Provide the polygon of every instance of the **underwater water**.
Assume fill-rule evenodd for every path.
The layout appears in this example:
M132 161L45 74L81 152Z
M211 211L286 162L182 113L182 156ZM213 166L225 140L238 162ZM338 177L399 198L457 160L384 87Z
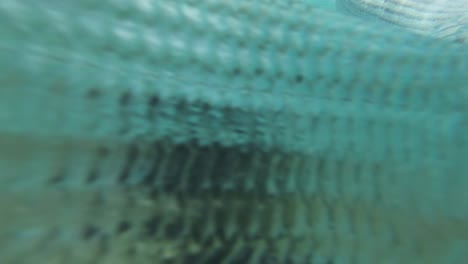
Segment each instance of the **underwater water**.
M144 264L148 263L267 264L414 264L461 264L468 258L468 59L465 0L344 0L332 1L290 0L0 0L0 264Z

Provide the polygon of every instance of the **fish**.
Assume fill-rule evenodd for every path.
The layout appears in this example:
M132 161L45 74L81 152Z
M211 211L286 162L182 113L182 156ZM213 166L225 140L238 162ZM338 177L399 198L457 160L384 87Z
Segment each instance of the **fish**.
M468 224L467 186L468 122L467 90L468 52L463 44L381 27L339 14L317 9L301 1L259 0L138 0L79 0L4 0L0 2L0 252L1 263L321 263L462 263L467 256Z

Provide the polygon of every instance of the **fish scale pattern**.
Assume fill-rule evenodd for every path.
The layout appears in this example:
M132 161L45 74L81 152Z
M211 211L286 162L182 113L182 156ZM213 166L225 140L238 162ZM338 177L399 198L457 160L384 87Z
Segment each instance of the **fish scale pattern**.
M5 15L6 23L23 22L25 28L12 33L25 34L22 50L32 50L21 54L11 52L3 56L20 56L16 67L43 64L11 81L24 88L6 92L4 96L17 96L24 91L38 99L30 106L21 109L37 109L52 96L57 98L51 108L63 114L49 115L37 120L48 125L39 126L27 118L10 122L11 130L22 130L21 126L39 127L36 133L57 127L56 122L64 125L57 131L78 136L85 131L95 137L106 136L126 137L129 141L142 137L156 139L170 135L181 140L207 140L224 144L256 143L268 148L276 147L297 149L317 137L311 133L291 133L287 131L302 131L313 126L310 122L316 118L342 119L339 115L363 115L364 122L379 118L378 122L411 116L411 123L427 123L426 112L437 115L452 116L456 124L458 108L463 108L463 98L436 88L439 83L453 90L463 90L465 78L466 61L457 48L446 49L447 44L421 39L422 46L406 47L389 57L390 45L376 42L406 42L405 36L378 38L382 33L371 31L377 39L374 47L366 47L357 41L346 40L346 35L338 31L338 26L315 25L300 27L297 31L284 29L309 23L309 17L291 17L284 14L285 19L293 20L286 26L263 25L252 18L252 29L243 24L234 11L223 20L215 11L204 13L192 6L193 15L183 13L183 7L190 8L189 2L182 4L155 1L155 19L160 18L162 23L151 31L138 33L133 27L144 31L145 27L133 20L117 17L113 19L95 18L93 27L77 22L79 30L100 48L83 41L76 48L67 35L74 34L74 28L63 28L76 23L66 23L66 11L53 16L44 11L30 15L50 24L43 36L39 39L31 27L28 31L26 21L18 21ZM46 88L61 90L57 93L27 89L27 81L40 79L39 76L51 76L43 79ZM362 77L345 66L359 60L362 71L374 72ZM246 11L263 8L281 15L281 11L261 5L256 9L243 2ZM161 113L148 122L148 108L161 109ZM211 139L202 136L221 127L224 133L214 133ZM205 6L222 9L220 3L206 1ZM184 22L194 26L180 31L176 26ZM359 27L339 25L359 34ZM248 119L241 111L260 113ZM78 81L81 89L64 89ZM129 104L135 106L122 111L115 109ZM196 36L196 27L208 29ZM12 107L4 103L5 112L11 112ZM352 52L343 51L342 45L347 45ZM91 108L95 117L91 119L87 113ZM127 54L133 48L141 54ZM194 20L207 16L207 22ZM67 58L73 58L73 63L64 63ZM13 112L3 118L15 118ZM88 32L92 28L103 34ZM205 71L211 75L200 78ZM127 78L135 74L142 78ZM326 41L317 36L328 36ZM422 51L425 46L436 46ZM307 47L316 47L312 53ZM424 67L415 67L419 61ZM88 15L80 20L89 21ZM400 72L391 71L399 66ZM165 105L157 108L158 101ZM103 74L90 74L100 70ZM257 36L262 30L268 33ZM182 46L192 42L192 47ZM176 116L188 116L178 120ZM65 78L73 73L74 78ZM295 47L296 36L299 47ZM369 53L368 48L377 49ZM215 50L211 57L209 50ZM68 74L61 74L60 68ZM213 42L218 38L224 41Z
M211 0L143 1L112 0L100 1L5 1L0 2L0 29L5 38L0 47L0 193L0 224L0 263L228 263L442 263L461 263L468 238L466 196L467 108L468 54L462 45L369 26L352 19L313 9L298 1L217 1Z
M389 259L404 258L399 255L389 257L384 254L388 249L402 247L401 251L409 257L422 257L412 255L411 248L413 240L427 239L440 245L459 235L461 223L449 221L455 226L434 229L430 221L417 214L402 206L388 206L379 191L385 187L392 188L383 178L380 184L370 177L383 177L376 167L354 166L302 158L298 156L282 155L251 154L244 151L214 147L203 149L193 146L133 146L121 149L97 149L93 151L82 147L62 158L62 166L44 173L42 182L37 182L38 174L33 185L12 187L11 181L25 182L17 177L25 177L22 172L11 173L10 185L2 184L2 212L9 218L2 218L2 259L9 263L32 263L39 256L44 263L91 263L146 263L152 261L163 263L181 262L186 263L282 263L289 261L296 263L313 263L317 261L354 262L383 262ZM23 169L31 172L32 163L54 162L50 167L56 166L57 158L41 157L44 153L38 152ZM88 159L94 151L96 163L79 161ZM431 245L423 245L421 250L427 255ZM356 186L355 193L351 187L340 181L348 181ZM187 168L190 159L195 160L191 171ZM224 163L228 159L238 161L230 166ZM259 160L263 160L265 171L258 166ZM69 149L74 145L68 144L59 148ZM80 164L81 172L74 168ZM149 163L148 157L156 159ZM152 169L157 163L158 171ZM423 254L421 261L427 261Z

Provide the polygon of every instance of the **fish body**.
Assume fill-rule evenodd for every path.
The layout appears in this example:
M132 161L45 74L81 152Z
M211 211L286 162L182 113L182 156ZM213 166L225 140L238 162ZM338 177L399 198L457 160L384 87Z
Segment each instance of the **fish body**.
M466 258L468 233L467 180L468 128L467 113L468 53L463 45L378 27L347 17L315 9L300 1L169 0L141 1L113 0L53 1L5 0L0 2L0 233L0 263L331 263L462 263Z

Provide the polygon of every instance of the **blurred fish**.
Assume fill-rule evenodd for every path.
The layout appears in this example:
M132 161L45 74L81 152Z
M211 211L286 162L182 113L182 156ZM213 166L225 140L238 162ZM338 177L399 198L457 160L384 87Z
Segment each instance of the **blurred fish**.
M0 0L0 264L39 264L252 263L357 263L361 264L398 263L424 264L463 263L468 257L468 164L468 113L466 85L468 81L468 52L464 45L376 26L345 15L324 11L298 0L80 0Z

